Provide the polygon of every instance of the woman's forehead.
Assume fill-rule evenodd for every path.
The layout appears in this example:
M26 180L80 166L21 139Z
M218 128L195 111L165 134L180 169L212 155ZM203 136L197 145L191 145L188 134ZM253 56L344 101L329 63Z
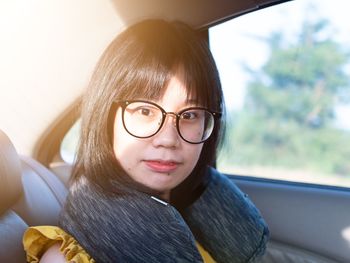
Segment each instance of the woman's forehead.
M141 68L135 70L139 72L134 72L134 78L131 78L131 81L121 95L120 99L144 99L156 102L161 101L166 94L169 86L176 87L173 91L171 96L185 96L186 104L208 106L209 99L206 94L205 87L201 87L196 77L190 72L185 70L183 66L173 66L172 68L157 70L153 67L149 67L145 70Z
M151 101L165 105L167 104L171 104L175 102L180 106L206 106L200 101L196 95L196 90L194 89L188 88L188 86L183 85L174 81L170 81L167 85L163 86L157 93L152 93L153 96L147 96L145 93L143 97L142 95L134 99L143 99Z

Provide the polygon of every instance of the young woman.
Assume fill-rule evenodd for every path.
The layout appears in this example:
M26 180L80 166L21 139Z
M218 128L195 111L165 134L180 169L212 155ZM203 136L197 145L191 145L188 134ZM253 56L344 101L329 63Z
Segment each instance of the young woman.
M251 262L263 254L268 237L268 229L256 208L244 194L227 178L210 167L214 160L222 131L224 105L221 87L216 66L207 45L195 31L183 23L158 20L148 20L133 25L121 34L110 44L97 65L82 104L82 122L80 143L72 178L70 192L60 218L60 227L36 227L28 229L23 239L29 262L54 262L74 261L79 262L204 262Z

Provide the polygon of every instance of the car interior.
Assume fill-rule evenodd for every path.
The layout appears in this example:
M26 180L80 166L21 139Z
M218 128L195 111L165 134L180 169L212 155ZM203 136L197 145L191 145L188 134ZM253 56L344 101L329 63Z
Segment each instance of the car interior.
M57 225L59 212L64 202L67 193L67 189L63 183L50 171L32 158L19 156L9 138L0 130L0 144L1 190L0 207L1 214L0 219L1 249L0 247L1 262L25 262L25 254L22 245L22 237L25 230L28 226L35 225Z
M57 104L51 101L43 102L43 106L53 105L51 111L40 108L36 113L44 119L24 127L26 121L18 122L16 128L11 124L16 120L5 121L0 117L0 262L26 262L22 241L22 236L27 227L39 225L57 225L58 216L67 195L72 164L65 162L60 155L60 146L64 137L79 117L80 96L86 83L81 81L73 92L71 85L61 90L63 102ZM244 176L232 174L227 175L246 193L259 209L269 226L271 236L266 253L261 262L298 263L331 263L350 262L350 190L346 187L337 187ZM94 48L94 56L87 63L91 68L106 44L117 32L138 20L149 18L179 19L188 23L202 32L208 38L208 28L235 18L276 5L281 5L290 1L272 0L203 0L180 1L146 0L142 1L100 0L94 4L102 9L95 10L91 5L91 13L107 10L105 14L99 14L99 18L108 16L103 23L96 22L96 28L90 26L87 30L101 31L99 46ZM4 102L0 108L4 115L11 115L8 110L12 107ZM44 8L46 4L33 0L31 4ZM90 69L84 68L82 75L87 78ZM62 1L68 6L79 8L68 1ZM115 23L109 28L102 28L109 23ZM50 7L49 15L53 15L53 8ZM62 8L58 16L67 11ZM26 136L31 141L24 144ZM79 1L80 6L84 6L84 1ZM82 62L78 61L75 68ZM63 7L56 2L56 6ZM77 60L83 57L76 56ZM33 120L36 116L30 116ZM1 86L1 97L3 91Z

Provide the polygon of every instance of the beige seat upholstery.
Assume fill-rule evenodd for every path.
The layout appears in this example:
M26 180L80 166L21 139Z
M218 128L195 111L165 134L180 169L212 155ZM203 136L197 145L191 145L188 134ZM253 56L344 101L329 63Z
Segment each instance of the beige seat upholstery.
M0 262L14 263L21 262L25 262L25 255L22 244L22 235L28 226L39 225L56 225L58 220L58 215L67 194L67 189L63 184L53 173L37 162L27 157L20 157L8 137L0 130Z

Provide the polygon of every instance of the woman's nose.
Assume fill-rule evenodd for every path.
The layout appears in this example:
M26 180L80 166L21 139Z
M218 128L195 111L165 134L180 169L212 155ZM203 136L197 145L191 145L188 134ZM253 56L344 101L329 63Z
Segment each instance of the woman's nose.
M176 126L176 116L173 114L167 114L162 127L160 131L153 137L153 145L156 147L161 147L161 146L169 148L173 148L178 147L181 139L179 136Z

